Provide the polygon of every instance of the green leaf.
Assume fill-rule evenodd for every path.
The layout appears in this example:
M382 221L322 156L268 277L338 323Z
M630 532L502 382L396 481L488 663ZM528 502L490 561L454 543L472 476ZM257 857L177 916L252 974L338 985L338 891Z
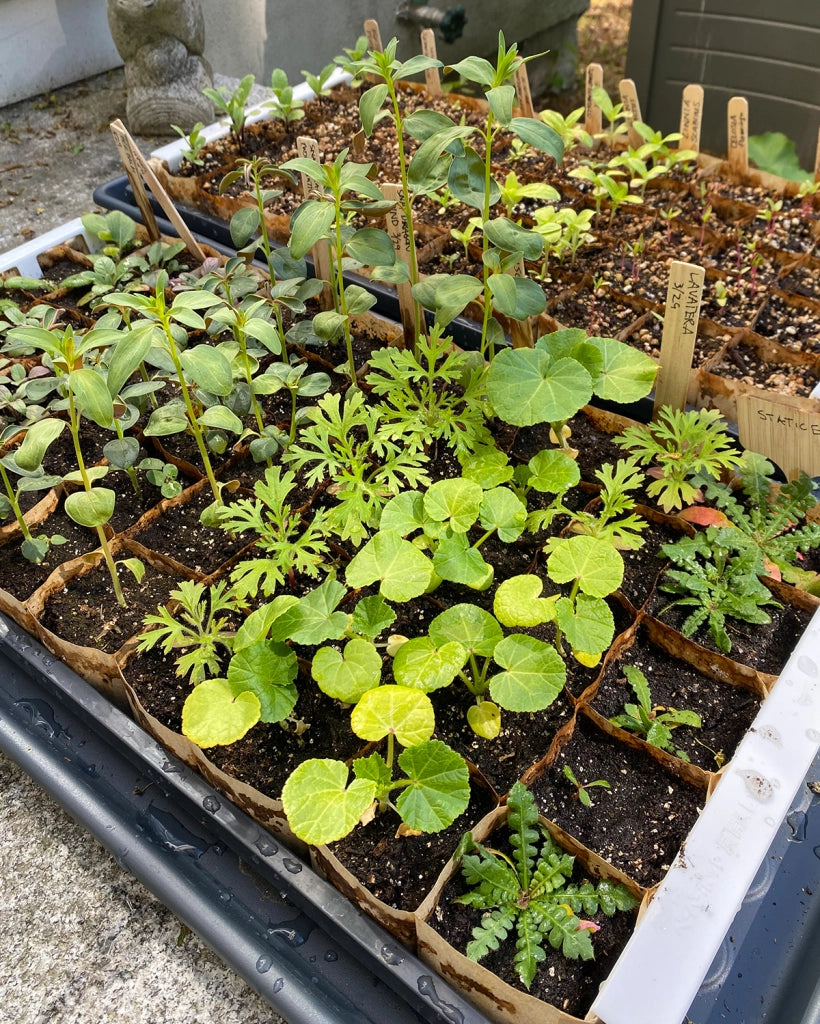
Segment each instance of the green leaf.
M321 690L332 698L349 704L356 703L369 690L379 685L382 665L381 656L372 642L358 638L352 638L346 645L343 654L330 647L322 647L315 653L312 663L311 674Z
M393 531L381 530L354 556L347 568L346 577L348 585L356 589L368 586L378 580L380 584L380 592L387 600L405 602L426 592L433 582L433 566L427 557L415 546Z
M187 378L195 382L203 389L213 395L226 396L231 393L233 385L231 365L223 353L209 345L201 344L188 349L180 353L180 361Z
M574 603L566 598L559 599L556 605L556 614L558 625L566 636L567 640L574 650L591 655L602 654L610 645L614 635L614 622L612 611L603 599L579 592Z
M369 639L374 639L381 633L392 625L396 618L396 614L381 595L372 595L363 598L358 602L354 610L351 628L353 632L361 635Z
M232 243L238 249L243 248L260 230L259 210L255 207L243 207L235 212L231 218L229 227Z
M219 405L208 407L199 417L198 421L201 425L216 429L223 430L237 434L242 434L243 426L241 419L227 407Z
M527 463L531 474L527 482L528 486L541 493L563 494L570 488L576 486L580 479L580 471L577 461L560 449L546 449L538 453Z
M408 748L399 755L398 764L409 780L409 785L404 788L396 800L396 806L405 824L414 829L427 833L436 833L449 826L466 810L470 796L468 767L463 758L440 740L431 740Z
M515 90L513 86L503 85L489 89L485 95L495 119L503 126L509 125L512 119L513 109L515 98Z
M387 502L382 511L380 521L380 529L397 533L404 538L418 529L423 529L425 524L423 495L417 491L403 491Z
M328 236L335 217L335 212L332 204L318 200L306 200L296 211L291 220L291 235L289 245L290 251L294 258L299 259L305 256L316 242L323 238Z
M345 292L345 299L349 315L358 315L364 313L376 304L376 297L365 288L355 285L347 285Z
M508 128L516 134L521 140L552 157L559 165L563 158L564 148L560 135L538 118L516 117L509 122Z
M329 639L337 639L346 634L349 623L349 614L334 610L346 593L345 587L330 576L321 585L299 599L297 603L288 605L271 623L269 633L270 639L304 644L318 644Z
M433 558L433 567L437 575L442 579L462 584L477 590L484 590L492 584L494 576L494 568L486 562L478 549L470 546L469 539L463 534L454 534L448 531L440 540Z
M468 653L459 643L454 641L438 646L427 636L410 639L401 645L396 652L393 662L393 672L396 682L401 685L415 688L427 693L451 684L467 662Z
M473 56L468 57L450 66L452 70L463 79L485 86L489 89L493 87L495 80L495 70L490 62L484 58Z
M500 217L484 222L483 229L485 234L492 244L507 252L521 252L524 259L532 261L536 260L543 254L543 240L541 235L514 222L505 217Z
M51 443L59 437L66 425L65 421L52 417L48 417L37 421L28 428L22 442L14 454L14 461L19 468L26 472L32 472L39 468L44 456Z
M254 693L260 704L260 721L278 723L291 715L299 693L294 685L298 672L298 663L296 655L286 644L260 639L234 652L228 668L227 678L234 691L241 693L247 691Z
M64 503L65 511L72 520L85 527L94 528L104 525L111 517L114 511L116 496L114 491L107 488L97 487L87 491L79 491L67 496Z
M476 299L483 290L483 285L481 281L469 275L451 275L437 274L429 277L412 288L414 297L425 307L434 311L436 324L443 327L448 324L465 309L470 302Z
M460 643L467 651L480 657L491 656L496 646L503 638L502 630L492 615L476 605L464 603L452 606L434 618L430 625L429 634L431 640L438 646L454 641Z
M260 703L254 694L249 692L236 694L226 680L217 678L203 681L188 696L183 707L182 720L182 732L198 746L205 748L233 743L242 738L259 719Z
M101 427L110 427L114 419L114 413L113 402L103 377L96 371L90 368L83 367L69 372L68 379L69 385L83 414Z
M756 167L766 172L797 182L809 181L812 175L801 167L794 142L781 132L766 132L761 134L748 136L748 151L749 157Z
M551 579L560 584L577 581L581 591L594 597L603 598L617 590L623 580L624 568L623 558L609 540L588 536L576 536L567 538L555 538L548 546L551 551L547 563L547 571Z
M502 625L509 627L534 627L553 620L555 616L555 605L557 594L545 599L540 596L543 589L543 583L537 576L528 574L511 577L503 581L496 590L493 608L495 616Z
M302 763L291 773L282 790L282 802L291 830L301 840L312 845L319 845L336 841L350 833L372 803L376 793L376 785L372 780L355 778L348 787L349 770L343 761L312 758Z
M144 431L145 436L166 436L183 432L188 428L188 421L183 406L175 404L170 404L153 410Z
M501 716L499 706L491 701L483 701L469 707L467 711L467 721L473 731L479 736L485 739L492 740L500 734L501 728Z
M120 469L126 469L134 465L139 457L140 451L140 444L137 438L132 436L121 437L107 443L103 449L103 454L112 467Z
M362 264L368 266L390 266L395 262L396 256L392 241L389 236L384 230L377 228L363 228L356 231L346 244L345 249L346 254Z
M447 184L454 197L463 203L483 213L485 206L485 191L486 183L484 158L470 146L463 146L462 151L453 158L447 176ZM501 190L494 178L491 177L489 185L489 201L491 207L501 199Z
M542 710L551 704L561 692L566 680L566 669L562 659L554 647L526 634L513 634L505 638L496 645L492 658L505 670L490 679L489 690L492 697L501 707L514 712L532 712Z
M563 422L578 412L591 398L593 389L590 376L574 359L564 358L553 362L543 349L509 348L498 352L490 365L487 378L488 396L497 414L508 423L517 426L528 426L544 422Z
M595 394L604 399L624 404L635 402L649 394L654 383L658 368L657 362L647 355L628 345L611 338L592 338L587 339L587 344L598 349L603 359L599 377L594 383Z
M371 689L362 696L351 715L351 727L357 736L372 743L378 741L391 733L402 746L410 747L429 740L435 727L435 716L429 697L418 689L399 685L389 684Z
M454 533L466 533L477 521L483 494L482 486L475 482L461 477L439 480L430 486L423 499L424 510L428 517L437 522L446 523Z
M364 132L369 138L372 134L376 116L381 109L387 95L388 89L386 84L382 83L371 86L362 92L359 102L359 112Z
M313 319L313 328L317 336L323 341L331 341L341 334L343 327L348 318L344 314L338 313L332 310L318 312Z

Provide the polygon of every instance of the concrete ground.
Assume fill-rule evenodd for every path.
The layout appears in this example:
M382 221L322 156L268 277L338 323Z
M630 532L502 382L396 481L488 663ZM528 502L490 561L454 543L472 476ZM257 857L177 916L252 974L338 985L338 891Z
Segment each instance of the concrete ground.
M264 1001L191 933L13 763L0 754L0 907L2 911L0 1021L24 1024L274 1024L281 1020ZM0 253L96 208L92 201L93 188L123 173L107 124L117 117L126 120L123 70L116 70L42 96L0 109ZM140 150L147 154L168 139L136 138Z

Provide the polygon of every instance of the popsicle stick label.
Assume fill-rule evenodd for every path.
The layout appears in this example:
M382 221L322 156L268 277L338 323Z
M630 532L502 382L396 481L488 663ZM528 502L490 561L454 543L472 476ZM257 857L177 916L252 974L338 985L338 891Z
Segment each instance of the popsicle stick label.
M532 99L527 69L526 65L522 63L516 71L514 77L514 84L519 107L523 116L532 118L536 117Z
M601 65L597 63L592 63L587 66L585 78L585 130L594 137L602 131L602 111L593 100L593 90L595 86L603 87L603 70Z
M191 254L201 263L206 259L206 255L191 233L189 228L177 211L172 201L121 121L118 119L111 123L110 128L119 153L122 158L151 238L158 239L160 234L143 186L145 182Z
M411 263L411 246L415 246L411 228L407 223L402 205L402 190L400 184L388 183L381 187L386 199L393 201L395 205L388 212L385 218L385 228L392 242L398 256L410 269ZM401 283L397 287L401 319L404 332L405 344L414 349L416 345L415 326L415 301L412 294L410 283Z
M740 175L745 175L748 171L748 101L742 97L732 97L729 102L727 111L728 155L728 160L731 170Z
M365 34L368 44L368 50L376 52L382 52L383 48L380 33L379 26L376 20L372 19L366 19L363 25ZM365 79L372 84L380 81L379 76L372 74L368 74Z
M420 37L422 54L432 59L438 59L434 31L430 28L426 28L421 31ZM429 68L425 70L425 80L426 90L429 95L434 96L441 95L442 91L439 72L439 68Z
M744 448L761 453L781 468L788 479L793 479L803 470L811 476L820 475L820 402L803 402L793 405L773 395L761 392L739 394L737 400L738 436Z
M682 137L678 145L681 150L693 150L699 153L704 97L704 91L701 85L693 83L686 86L682 93L681 113L679 130Z
M329 283L331 279L330 256L327 243L320 240L311 248L311 255L313 259L316 277L323 282L323 289L321 295L321 305L326 309L332 305L332 296ZM300 158L309 159L321 163L319 147L316 139L304 136L297 136L297 154ZM301 172L301 187L303 195L307 198L312 184L306 174Z
M820 182L820 127L818 130L818 136L815 159L814 172L814 177L815 181Z
M705 272L701 266L674 260L670 265L670 270L660 355L660 367L655 389L654 416L664 406L680 409L684 408L693 358Z
M619 91L622 105L628 116L628 140L631 147L638 148L644 140L633 126L634 121L642 121L640 105L634 79L622 79L619 84Z

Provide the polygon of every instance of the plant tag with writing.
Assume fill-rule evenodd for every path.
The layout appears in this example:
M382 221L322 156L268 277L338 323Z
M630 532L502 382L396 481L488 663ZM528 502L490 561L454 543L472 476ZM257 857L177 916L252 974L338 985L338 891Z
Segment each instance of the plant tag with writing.
M320 299L323 309L330 309L332 305L332 297L330 289L331 274L330 261L330 255L327 243L320 239L311 249L311 255L313 259L316 277L324 283ZM321 164L320 153L317 140L311 137L297 136L297 154L300 158L313 160ZM301 186L303 194L306 198L309 196L310 184L308 177L302 172L301 177Z
M206 256L177 211L172 201L147 162L140 152L121 120L117 119L110 124L110 129L131 184L147 230L152 241L159 239L160 233L144 189L143 182L148 186L190 252L198 261L203 262Z
M748 101L743 97L732 97L727 106L728 160L731 170L735 173L742 176L748 174Z
M438 59L437 54L434 31L430 28L426 28L421 31L420 37L422 54L432 59ZM440 96L442 92L438 68L433 67L425 70L425 80L427 93L431 96Z
M619 84L619 91L622 104L628 115L628 136L629 146L638 149L644 140L632 124L636 121L642 121L640 105L634 79L622 79Z
M367 39L369 50L375 52L383 52L383 47L378 22L374 19L365 19L363 26L365 35ZM368 74L365 79L372 84L380 81L379 76L372 74Z
M653 416L657 414L664 405L677 409L683 409L685 405L694 351L705 272L700 266L679 261L671 261L660 356L660 368L656 383Z
M738 437L744 448L763 454L781 468L788 479L793 479L803 470L811 476L820 476L820 402L761 393L742 393L737 398Z
M514 77L514 84L519 107L523 116L532 118L536 117L532 99L527 69L526 65L522 63L516 71Z
M594 137L602 131L602 112L593 99L593 89L597 86L603 87L603 70L601 65L597 63L592 63L587 66L585 80L585 130Z
M401 202L402 197L401 186L395 183L387 183L382 188L385 198L396 203L385 216L385 228L392 242L398 256L409 268L411 264L410 247L414 245L412 226L407 224ZM411 289L411 283L398 283L397 290L402 324L406 344L413 350L416 344L415 329L415 315L414 300Z
M682 136L679 143L679 150L693 150L699 153L704 96L704 91L701 85L693 83L686 86L683 91L679 132Z

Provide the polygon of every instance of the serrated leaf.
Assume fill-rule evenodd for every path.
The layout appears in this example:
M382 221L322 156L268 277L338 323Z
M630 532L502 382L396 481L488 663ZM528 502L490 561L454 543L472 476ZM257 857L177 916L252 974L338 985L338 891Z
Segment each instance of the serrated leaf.
M440 539L434 555L432 564L435 572L441 579L465 585L476 590L484 590L492 584L494 576L494 568L486 562L478 549L471 546L465 534L454 534L449 532Z
M484 490L479 483L461 477L439 480L430 486L423 498L423 507L427 516L437 522L446 523L454 533L466 533L477 521Z
M466 763L462 757L439 740L431 740L408 748L399 755L398 764L411 783L402 790L396 801L396 806L405 824L424 833L435 833L449 826L466 808L469 802L469 771Z
M371 595L360 600L354 609L352 621L352 631L369 639L374 639L381 633L392 625L396 618L396 614L381 595Z

